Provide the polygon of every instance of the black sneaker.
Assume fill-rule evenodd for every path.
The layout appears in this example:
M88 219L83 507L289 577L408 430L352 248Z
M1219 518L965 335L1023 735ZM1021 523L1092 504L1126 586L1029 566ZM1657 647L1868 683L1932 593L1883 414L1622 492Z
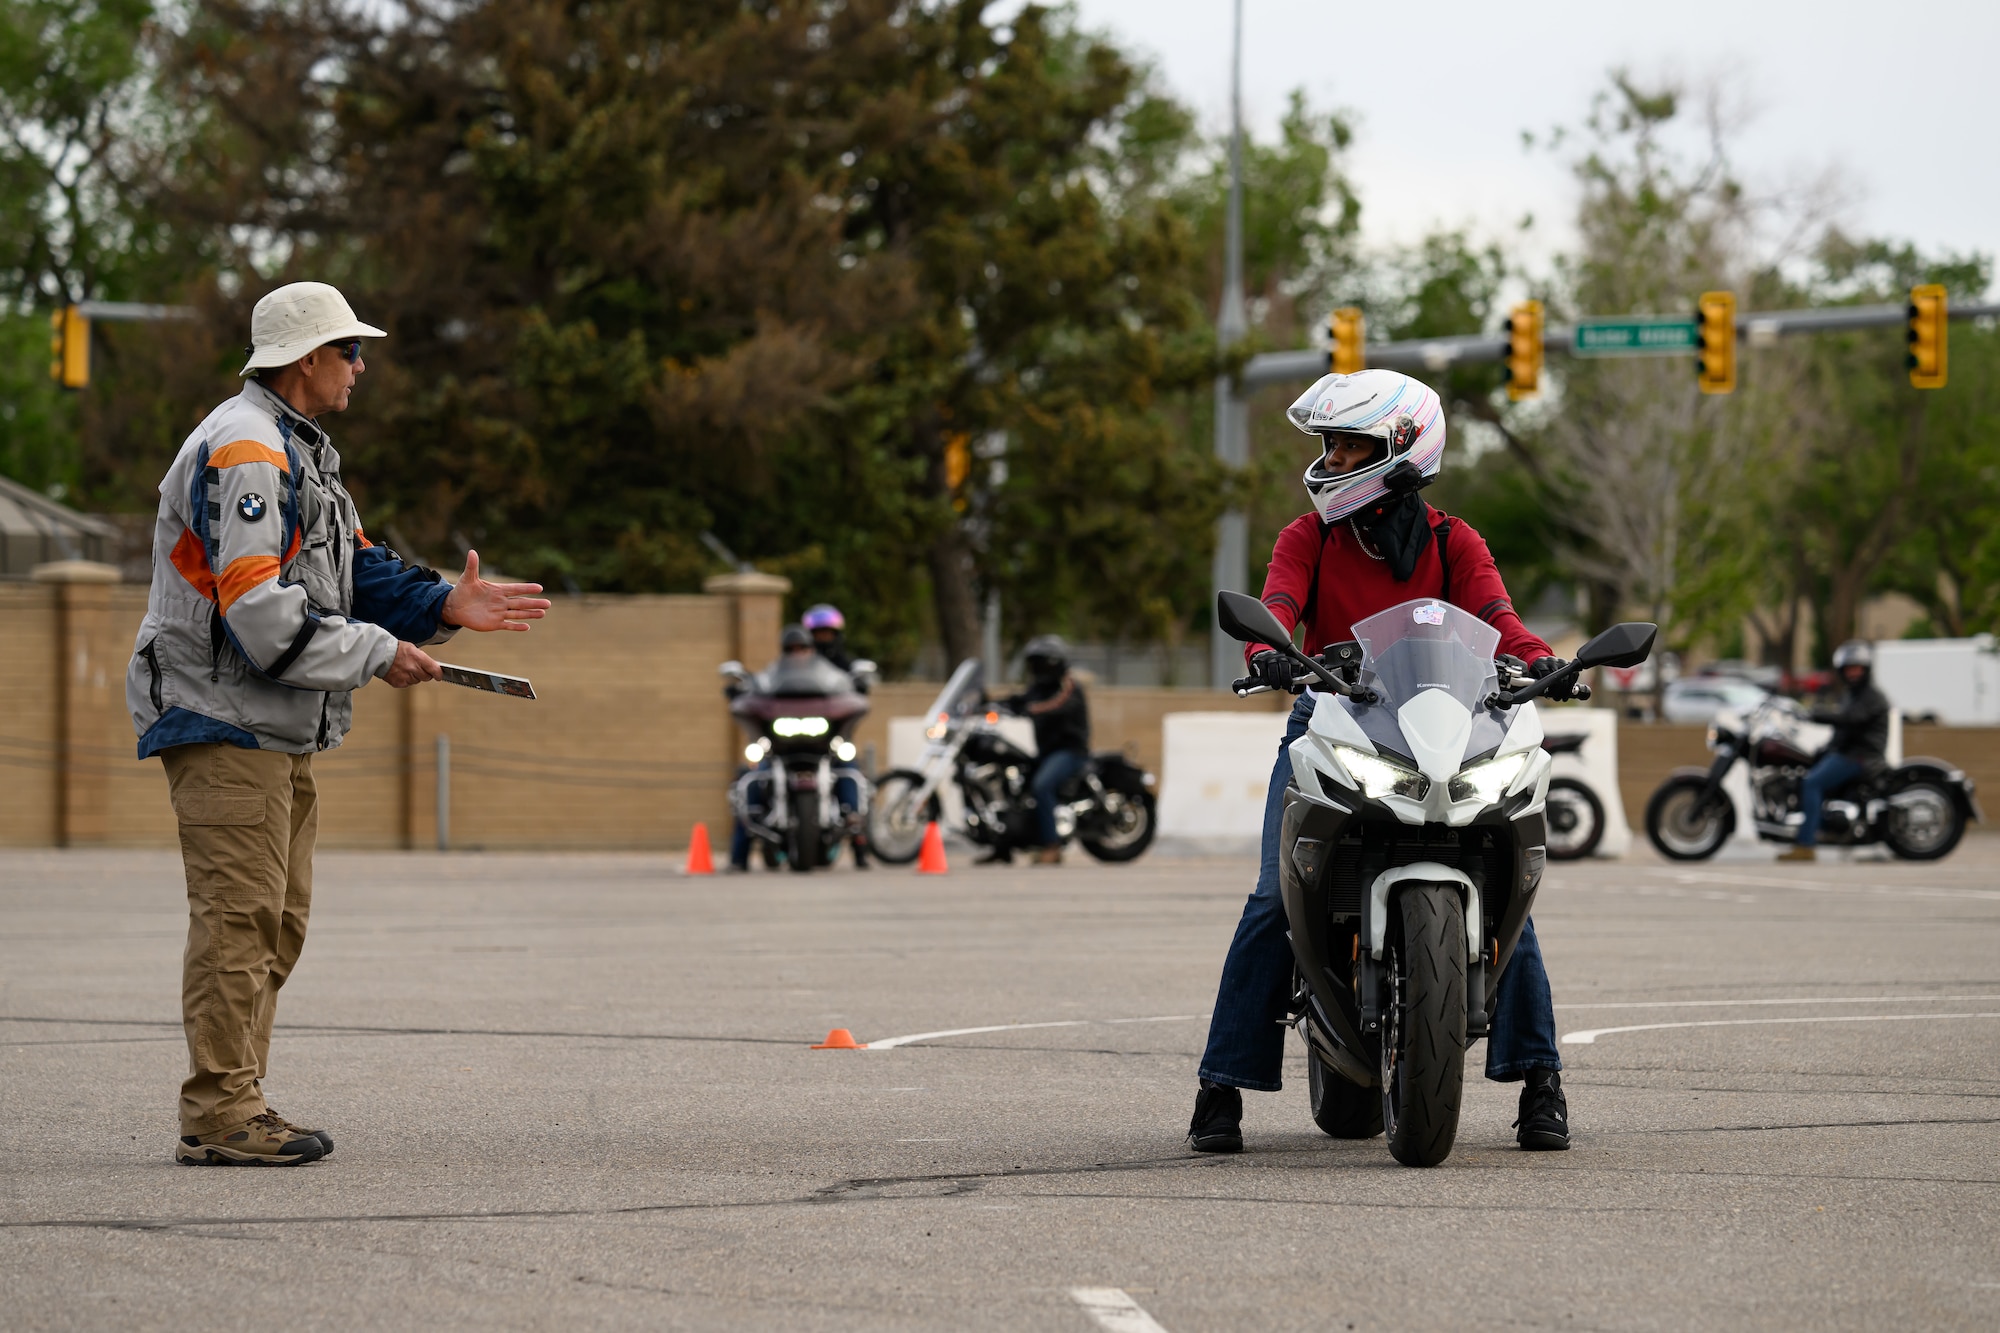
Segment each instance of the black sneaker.
M1240 1090L1234 1087L1213 1084L1202 1081L1188 1133L1188 1143L1196 1152L1215 1153L1233 1153L1242 1151L1243 1143L1241 1132L1242 1099Z
M1528 1070L1519 1103L1519 1115L1514 1124L1518 1131L1517 1142L1524 1151L1560 1151L1570 1148L1566 1101L1557 1071L1543 1068Z

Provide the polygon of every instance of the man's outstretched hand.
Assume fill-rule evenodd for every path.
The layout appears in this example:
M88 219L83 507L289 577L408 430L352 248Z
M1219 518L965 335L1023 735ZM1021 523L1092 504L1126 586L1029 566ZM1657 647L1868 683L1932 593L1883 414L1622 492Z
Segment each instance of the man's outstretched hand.
M443 615L444 623L483 632L499 630L528 631L529 622L543 618L551 604L549 600L534 596L543 590L541 585L532 583L491 583L479 577L479 559L476 551L469 550L463 575L445 601Z

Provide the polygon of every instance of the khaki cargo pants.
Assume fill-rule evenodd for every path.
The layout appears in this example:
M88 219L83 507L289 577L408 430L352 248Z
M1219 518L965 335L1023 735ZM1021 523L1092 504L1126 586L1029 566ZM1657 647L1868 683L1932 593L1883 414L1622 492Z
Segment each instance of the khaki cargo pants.
M259 1083L266 1074L278 992L292 971L303 948L311 897L311 865L317 827L317 802L309 756L240 748L229 744L193 744L162 751L183 852L190 916L183 975L183 1015L190 1069L181 1091L179 1115L182 1135L211 1134L239 1125L267 1110Z

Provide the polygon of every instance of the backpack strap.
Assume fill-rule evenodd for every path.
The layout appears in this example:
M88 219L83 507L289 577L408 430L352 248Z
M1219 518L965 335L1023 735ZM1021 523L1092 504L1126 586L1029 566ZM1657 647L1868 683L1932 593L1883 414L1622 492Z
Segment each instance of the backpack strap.
M1320 575L1327 547L1335 526L1320 518L1319 525L1322 538L1317 549L1304 605L1299 609L1298 620L1301 625L1308 625L1315 614Z
M1449 516L1441 514L1433 528L1442 576L1441 587L1439 595L1440 600L1449 603L1451 588L1451 573L1448 552L1448 542L1451 529L1451 520Z

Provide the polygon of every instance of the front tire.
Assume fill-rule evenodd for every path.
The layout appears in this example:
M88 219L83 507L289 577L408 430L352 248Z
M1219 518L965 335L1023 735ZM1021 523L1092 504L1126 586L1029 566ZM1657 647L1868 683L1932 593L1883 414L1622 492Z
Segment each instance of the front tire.
M820 800L817 791L801 791L792 794L792 823L788 833L788 865L793 872L806 873L825 864L820 820Z
M1360 1140L1375 1137L1383 1133L1383 1099L1376 1089L1357 1085L1324 1063L1309 1043L1307 1051L1308 1078L1311 1112L1316 1125L1326 1134L1337 1139Z
M1089 854L1101 862L1118 863L1133 861L1148 848L1156 832L1156 805L1153 795L1143 792L1123 794L1124 807L1115 819L1106 812L1101 824L1094 819L1090 827L1078 832L1078 840Z
M1549 781L1545 815L1547 827L1546 852L1548 859L1567 861L1587 858L1595 852L1601 840L1605 825L1603 806L1596 795L1587 785L1570 778L1556 778Z
M1937 860L1947 855L1955 848L1965 832L1967 819L1950 792L1932 783L1916 782L1902 789L1894 799L1905 801L1902 805L1891 803L1884 819L1884 839L1896 857L1911 860ZM1922 800L1909 801L1914 796Z
M1659 853L1670 860L1685 861L1706 860L1717 853L1734 830L1735 818L1733 804L1723 795L1705 809L1696 809L1707 783L1706 777L1691 774L1669 778L1648 801L1645 824L1649 840Z
M919 854L926 825L939 819L939 800L935 792L918 808L912 799L925 780L924 775L913 770L895 769L878 779L868 819L868 837L871 853L885 864L906 864L914 861Z
M1428 1167L1444 1162L1454 1144L1463 1090L1466 1022L1467 949L1463 899L1457 885L1422 884L1406 887L1397 899L1402 928L1386 959L1391 995L1385 1013L1381 1063L1383 1119L1393 1157L1405 1166Z

